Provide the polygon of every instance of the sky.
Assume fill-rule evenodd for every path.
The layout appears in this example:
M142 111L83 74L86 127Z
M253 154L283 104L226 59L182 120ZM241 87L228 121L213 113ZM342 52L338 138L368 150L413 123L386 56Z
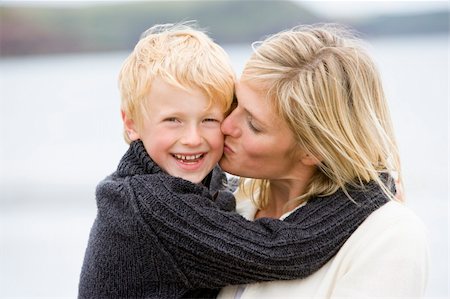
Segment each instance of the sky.
M449 0L444 0L427 1L425 0L411 0L407 1L403 0L391 1L380 0L374 1L363 0L355 1L350 1L330 0L326 1L300 0L292 0L300 3L314 12L325 17L336 18L359 18L383 14L402 13L408 14L411 13L418 13L427 11L449 9ZM0 5L12 3L20 5L59 6L75 6L101 4L109 4L113 2L127 2L123 0L96 0L98 1L82 0L75 1L71 0L49 0L45 1L35 0L30 0L26 1L20 0L0 0ZM171 1L181 1L179 0L168 0ZM205 1L215 1L213 0L202 0ZM190 1L188 0L180 0L183 1Z
M436 10L449 10L449 1L445 0L431 1L361 1L310 1L295 0L316 13L328 17L358 18L383 14L403 14L417 13Z

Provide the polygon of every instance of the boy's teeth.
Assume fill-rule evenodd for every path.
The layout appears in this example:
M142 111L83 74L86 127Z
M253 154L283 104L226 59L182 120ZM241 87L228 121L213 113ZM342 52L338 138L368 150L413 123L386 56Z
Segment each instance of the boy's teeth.
M203 154L191 155L186 156L184 155L174 154L174 155L177 159L186 160L194 160L200 158L202 155Z

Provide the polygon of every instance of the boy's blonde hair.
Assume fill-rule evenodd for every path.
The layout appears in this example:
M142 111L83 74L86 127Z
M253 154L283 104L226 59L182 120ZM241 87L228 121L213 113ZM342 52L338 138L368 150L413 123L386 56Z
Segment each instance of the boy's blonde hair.
M313 196L324 196L334 193L341 187L346 193L349 187L359 187L372 180L378 183L390 198L395 198L390 191L391 182L387 183L379 177L383 173L396 174L400 181L400 162L389 111L378 72L372 60L360 45L361 43L347 31L335 25L314 25L312 26L301 26L273 35L255 47L255 51L245 66L241 80L251 84L257 83L267 88L267 101L288 125L294 134L300 148L311 154L319 160L318 170L309 183L306 193L295 200L299 203L307 200ZM270 185L268 180L254 180L252 190L259 189L259 197L256 201L260 208L264 208L267 202Z
M142 34L141 38L130 55L125 61L119 74L119 87L121 95L121 108L125 115L140 127L149 108L146 101L153 81L156 77L177 88L185 89L198 88L210 99L210 105L220 105L225 113L230 107L233 98L235 77L228 56L225 51L203 32L195 28L195 24L191 22L173 24L155 25ZM125 131L124 136L127 143L131 142Z

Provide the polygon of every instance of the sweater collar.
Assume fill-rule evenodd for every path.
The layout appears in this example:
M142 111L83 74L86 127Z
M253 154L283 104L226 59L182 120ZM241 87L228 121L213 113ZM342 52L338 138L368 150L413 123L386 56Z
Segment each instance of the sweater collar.
M117 172L120 176L124 176L144 174L151 174L158 173L162 171L160 167L151 159L146 150L141 140L136 140L131 143L128 150L122 158L118 165Z
M122 177L131 175L154 174L164 172L157 163L154 162L148 154L142 141L140 140L136 140L131 143L127 151L119 163L117 170L117 174ZM202 180L202 185L214 191L222 189L223 180L225 180L224 175L219 166L218 165Z

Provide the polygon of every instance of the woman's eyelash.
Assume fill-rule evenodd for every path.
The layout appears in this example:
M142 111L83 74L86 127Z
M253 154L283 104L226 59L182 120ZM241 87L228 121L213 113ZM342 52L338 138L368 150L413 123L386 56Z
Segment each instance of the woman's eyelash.
M247 119L247 123L249 127L252 131L256 133L260 133L261 131L253 125L252 120L253 119L249 116Z

